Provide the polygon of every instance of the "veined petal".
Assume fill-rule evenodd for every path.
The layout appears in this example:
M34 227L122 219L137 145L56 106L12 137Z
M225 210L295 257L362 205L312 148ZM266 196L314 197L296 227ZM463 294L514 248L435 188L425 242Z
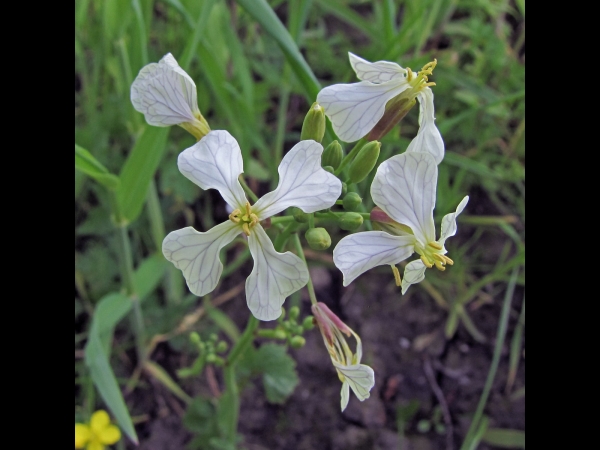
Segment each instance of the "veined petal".
M383 162L378 169L371 187L371 194L374 202L387 214L396 221L411 228L418 240L424 245L435 240L435 230L433 216L433 212L435 205L438 170L434 158L428 153L406 153L397 155Z
M343 273L343 285L348 286L353 280L366 271L377 266L387 264L395 264L409 257L414 252L415 236L394 236L382 231L368 231L353 234L345 237L338 243L333 252L334 265Z
M290 252L278 253L261 225L253 226L248 242L250 251L254 260L254 267L246 282L246 294L248 306L254 316L260 320L268 321L277 319L281 314L281 306L287 296L300 289L307 284L309 277L308 270L305 263L297 256Z
M350 386L348 382L344 381L342 385L341 392L341 411L343 412L346 408L348 404L349 400L349 390Z
M350 63L358 78L363 81L367 81L378 84L393 80L405 79L407 71L396 63L385 61L379 61L372 63L350 52L348 52Z
M456 209L455 213L450 213L444 216L442 220L441 227L441 234L440 238L438 242L443 246L447 238L455 235L457 230L456 218L463 211L467 204L470 196L465 196L459 204Z
M150 125L162 127L179 124L185 122L193 122L198 113L196 85L186 72L181 69L172 55L168 53L157 63L152 63L143 67L132 84L130 97L135 109L145 115L145 119Z
M444 143L441 135L435 123L433 96L433 92L429 87L425 87L417 96L420 104L419 123L420 127L416 136L409 145L406 152L423 152L430 153L438 164L443 160L445 149Z
M374 372L372 368L366 365L362 364L349 365L345 366L336 362L333 362L336 368L345 378L345 383L347 382L352 390L361 402L370 397L370 391L373 387L375 382L374 377Z
M291 206L295 206L309 213L330 207L334 205L342 190L341 181L336 177L321 167L321 156L324 148L317 141L309 140L298 142L284 157L278 167L279 183L276 189L258 200L252 209L258 216L262 220L280 212Z
M338 84L326 87L320 91L317 97L317 102L325 109L325 113L331 120L334 130L341 140L348 142L353 142L368 134L385 113L385 104L410 86L406 83L395 80L379 84L374 84L367 81L350 84Z
M425 277L426 267L423 262L419 259L411 262L405 267L404 276L402 282L402 294L405 294L410 285L418 283L422 281Z
M173 263L176 267L182 271L191 292L201 297L215 289L222 272L223 266L219 258L219 251L236 237L242 231L239 225L231 221L227 221L214 227L207 232L198 232L190 226L170 233L164 239L162 249L165 258Z
M203 189L217 189L226 202L234 209L239 208L244 208L247 200L238 178L243 171L243 162L240 148L236 140L226 131L220 130L210 132L196 144L180 153L178 160L178 167L182 174Z

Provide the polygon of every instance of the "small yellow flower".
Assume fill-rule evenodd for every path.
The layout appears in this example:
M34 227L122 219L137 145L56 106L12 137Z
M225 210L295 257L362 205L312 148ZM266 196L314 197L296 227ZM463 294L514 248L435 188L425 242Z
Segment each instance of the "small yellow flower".
M109 416L107 412L103 410L99 410L93 413L89 424L75 423L75 449L98 450L104 450L106 445L110 445L114 444L120 440L121 436L120 429L116 426L111 424Z

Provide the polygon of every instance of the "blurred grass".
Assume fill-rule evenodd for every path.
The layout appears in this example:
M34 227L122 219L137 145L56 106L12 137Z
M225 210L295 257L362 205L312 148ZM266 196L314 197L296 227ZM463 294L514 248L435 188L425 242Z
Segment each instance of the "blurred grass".
M480 302L490 301L493 285L506 285L514 267L524 266L524 127L524 3L501 0L412 0L408 1L294 0L289 1L151 0L77 0L75 11L75 142L97 159L101 173L119 174L128 169L124 162L145 128L143 116L134 110L129 99L129 86L142 66L171 52L197 83L200 108L213 129L227 129L238 139L244 155L246 174L252 187L266 193L268 179L276 181L277 158L298 141L302 121L319 85L356 81L346 58L349 50L371 61L389 59L416 70L435 57L439 62L433 76L437 123L446 143L446 158L440 166L436 220L452 210L465 194L472 196L463 221L459 220L459 237L449 241L449 250L456 264L444 274L428 273L426 290L449 305L448 336L462 323L476 338L481 337L467 315ZM110 220L110 194L90 177L75 171L76 234L76 349L81 349L96 305L106 295L119 290L116 238ZM168 231L190 224L203 231L224 217L224 208L179 175L176 166L177 153L195 143L185 131L173 126L164 148L152 152L154 159L143 167L152 172L159 194L153 203L165 220L161 227ZM182 298L188 289L178 271L145 298L144 310L151 334L169 332L194 303L194 298ZM149 206L140 212L128 209L135 267L159 249L155 215ZM383 142L380 161L405 150L417 130L417 108ZM291 38L260 23L272 9L290 31ZM89 389L79 389L75 405L87 405L95 400ZM136 205L141 205L147 193L136 191ZM364 193L373 176L356 186ZM85 368L77 363L75 372L85 378ZM510 220L489 220L479 216L510 217ZM524 285L523 267L515 284ZM236 252L241 255L245 246L238 242ZM511 356L511 367L517 367L517 356ZM292 66L286 60L286 55L296 59ZM125 191L121 203L131 200ZM293 52L297 43L302 55ZM127 334L120 339L133 342Z

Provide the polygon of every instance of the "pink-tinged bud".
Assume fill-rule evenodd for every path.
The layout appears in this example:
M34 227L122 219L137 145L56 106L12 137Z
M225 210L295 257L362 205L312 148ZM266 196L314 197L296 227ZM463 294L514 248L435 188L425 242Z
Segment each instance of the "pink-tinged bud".
M388 216L382 209L376 206L372 210L370 214L370 220L373 221L384 223L395 223L395 221Z
M411 228L398 222L393 219L385 212L380 208L376 206L373 209L370 214L370 218L375 228L380 230L385 231L393 235L405 236L414 234L411 229Z
M352 331L341 319L330 310L327 305L321 302L316 303L318 304L312 306L312 311L319 327L323 326L329 329L333 327L337 328L348 336L351 336Z

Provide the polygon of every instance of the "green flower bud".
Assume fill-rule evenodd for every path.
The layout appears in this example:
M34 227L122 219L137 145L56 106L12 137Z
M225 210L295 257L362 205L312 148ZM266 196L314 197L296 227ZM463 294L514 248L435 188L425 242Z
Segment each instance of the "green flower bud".
M201 343L201 339L198 333L196 332L191 332L189 336L190 342L193 344L198 345Z
M209 353L206 357L206 362L209 363L213 363L217 360L217 356L213 353Z
M323 250L329 248L331 244L331 238L328 232L323 228L319 227L317 228L313 228L306 230L305 237L311 249L316 250Z
M274 339L278 339L283 340L287 338L287 333L282 329L278 328L274 330L273 337Z
M358 153L354 160L351 164L349 170L349 176L347 181L350 183L357 183L363 180L372 170L377 162L379 156L381 143L377 141L373 141L367 143Z
M315 102L311 107L304 120L301 133L301 140L314 140L320 143L322 140L325 132L326 122L324 108Z
M300 208L293 208L293 214L294 220L300 223L307 223L309 219L308 214L303 212Z
M339 166L343 157L343 150L341 146L337 140L333 140L325 149L322 155L322 167L331 166L336 170Z
M313 316L308 316L303 320L302 325L302 327L307 331L312 330L315 326L315 324Z
M384 114L382 117L368 135L368 140L379 140L389 132L392 128L398 124L416 103L411 90L407 90L411 92L403 93L391 100L386 105Z
M323 166L323 169L328 172L332 174L334 173L334 169L333 167L328 165L329 166Z
M358 193L353 192L349 192L344 196L343 201L343 206L345 210L353 212L357 212L361 203L362 203L362 199Z
M283 321L284 320L286 315L286 311L284 307L281 308L282 312L279 318L278 319L279 321Z
M211 333L209 337L210 341L214 343L215 342L217 341L218 337L219 336L215 333Z
M298 317L300 312L299 307L295 306L292 306L289 311L289 319L295 321Z
M227 342L223 341L221 341L217 344L216 348L216 352L219 353L223 353L227 351L228 347L228 346Z
M297 326L293 327L293 334L298 335L299 335L303 334L304 330L305 329L301 326L303 325L295 325Z
M358 213L353 212L344 213L339 216L339 220L338 223L341 229L348 231L354 231L362 225L363 221L363 217Z
M342 196L346 195L347 191L347 183L343 182L342 182L342 190L341 194Z
M305 345L306 341L302 336L295 336L290 340L290 344L292 347L297 349L302 347Z

